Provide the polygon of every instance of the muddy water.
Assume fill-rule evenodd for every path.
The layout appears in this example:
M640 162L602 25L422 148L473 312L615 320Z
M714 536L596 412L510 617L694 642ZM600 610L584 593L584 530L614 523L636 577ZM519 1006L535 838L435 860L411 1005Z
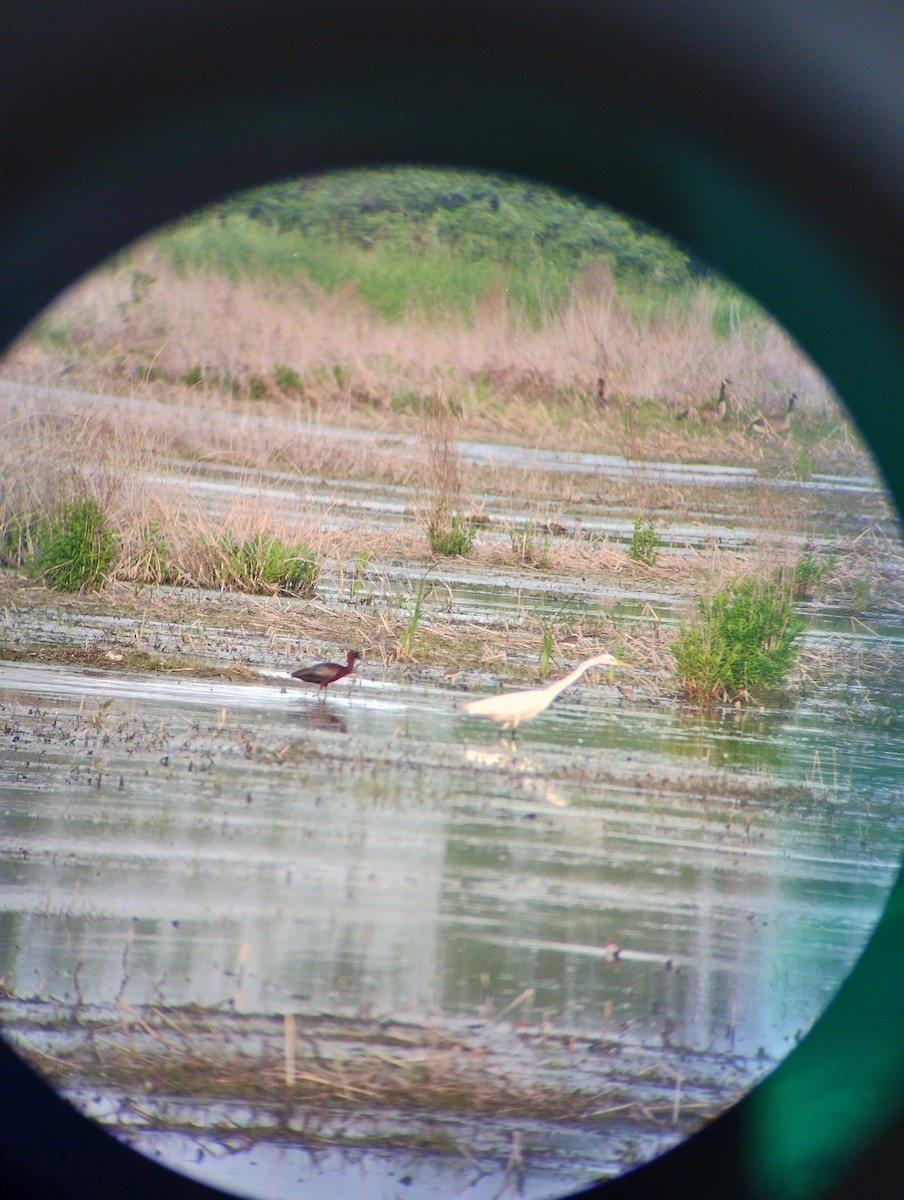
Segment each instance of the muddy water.
M647 1054L686 1080L685 1097L731 1098L783 1056L826 1004L867 937L897 866L904 826L900 796L904 755L887 736L904 684L890 678L888 704L857 722L839 698L737 720L689 717L673 705L631 707L606 680L574 690L528 728L514 753L476 720L459 714L454 689L387 681L366 665L359 680L337 684L324 703L280 677L244 684L122 675L49 666L1 664L3 742L0 852L0 973L14 994L93 1006L194 1003L250 1013L362 1013L485 1026L530 990L498 1027L499 1039L517 1022L565 1036L605 1038ZM131 1139L198 1174L256 1195L289 1195L301 1176L321 1195L336 1194L337 1181L411 1179L406 1195L493 1195L505 1178L506 1122L485 1180L456 1155L396 1156L278 1145L225 1155L202 1138L143 1130ZM517 1128L530 1166L522 1180L525 1195L553 1195L655 1152L679 1134L610 1123L601 1129L522 1123Z

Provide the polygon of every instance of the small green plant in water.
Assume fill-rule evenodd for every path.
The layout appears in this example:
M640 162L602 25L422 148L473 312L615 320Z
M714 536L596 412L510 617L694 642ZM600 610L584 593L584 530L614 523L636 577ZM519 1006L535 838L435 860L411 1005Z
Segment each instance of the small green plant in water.
M734 582L711 597L698 599L698 620L692 624L683 623L672 645L679 680L685 697L700 704L750 697L754 692L779 688L792 667L797 653L796 643L805 625L792 611L790 588L783 583L780 571L762 581L751 577Z
M797 561L791 573L791 585L794 598L804 598L811 595L815 587L835 563L835 556L819 559L806 551Z
M472 552L477 530L459 513L450 512L445 501L441 499L437 504L427 526L427 536L432 551L437 555L466 557Z
M421 578L405 630L400 641L399 654L400 658L407 658L410 654L422 615L423 603L426 586L426 580L431 568Z
M65 505L59 514L39 522L34 531L34 552L29 564L30 572L50 586L62 591L97 590L103 585L110 571L118 550L117 536L94 499L85 499Z
M861 613L865 611L869 608L872 598L872 590L870 581L861 577L854 581L851 598L851 611L855 613Z
M628 557L647 566L653 566L657 560L661 543L653 521L649 518L645 523L639 516L635 521L632 536L627 548Z
M542 642L539 669L540 678L546 679L549 675L552 657L555 647L555 637L554 628L551 623L544 621L542 625Z

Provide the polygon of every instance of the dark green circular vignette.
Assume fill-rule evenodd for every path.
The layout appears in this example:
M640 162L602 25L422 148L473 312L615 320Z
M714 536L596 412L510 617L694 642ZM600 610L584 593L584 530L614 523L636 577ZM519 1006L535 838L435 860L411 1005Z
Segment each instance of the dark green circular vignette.
M300 77L249 78L213 97L201 88L145 108L112 113L67 149L62 144L47 156L48 170L31 180L0 237L0 278L22 283L0 299L0 339L4 344L67 283L146 229L233 189L291 173L391 161L447 162L522 173L572 188L655 223L699 253L763 303L817 361L851 409L900 507L904 493L904 349L904 322L865 244L846 243L803 178L789 180L753 136L745 145L730 122L709 124L695 104L670 111L655 80L647 90L625 76L594 89L579 70L571 81L558 72L482 56L469 66L463 49L423 36L436 53L428 62L398 54L377 66L356 47ZM904 883L900 875L875 934L856 967L816 1026L777 1070L719 1121L662 1158L600 1188L603 1196L699 1195L810 1200L827 1194L904 1106ZM214 1194L184 1181L173 1184L172 1195Z

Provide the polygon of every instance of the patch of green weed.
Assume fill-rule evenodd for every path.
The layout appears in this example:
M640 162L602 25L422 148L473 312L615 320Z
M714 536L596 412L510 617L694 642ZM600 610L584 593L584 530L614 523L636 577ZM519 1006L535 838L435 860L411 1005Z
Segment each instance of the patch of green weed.
M835 556L821 559L806 551L800 557L795 564L791 573L791 583L794 598L803 598L809 596L819 582L833 566L835 561Z
M85 499L65 505L57 515L42 520L36 525L33 536L34 551L28 565L31 573L56 589L69 592L99 589L107 578L118 550L118 538L94 499Z
M639 516L635 521L631 538L626 551L629 558L648 566L653 566L657 560L661 543L653 521L649 519L644 522Z
M476 536L476 528L459 512L450 512L444 500L439 500L427 525L427 535L431 549L434 553L449 557L456 556L467 557L472 551Z
M288 393L300 393L304 390L300 373L291 367L283 363L277 363L274 369L274 379L279 390Z
M734 582L711 597L698 599L698 620L691 624L683 623L672 645L682 691L688 699L699 703L746 698L759 691L776 689L782 684L794 663L797 650L796 642L805 626L792 610L790 589L778 573L763 581L750 577Z
M795 463L795 474L796 478L802 481L808 481L812 476L816 467L816 462L812 454L805 446L801 446L798 451Z
M220 575L221 584L255 592L277 592L312 597L315 593L318 570L316 560L309 548L303 545L288 545L276 536L260 533L240 542L230 538L222 543L223 560Z

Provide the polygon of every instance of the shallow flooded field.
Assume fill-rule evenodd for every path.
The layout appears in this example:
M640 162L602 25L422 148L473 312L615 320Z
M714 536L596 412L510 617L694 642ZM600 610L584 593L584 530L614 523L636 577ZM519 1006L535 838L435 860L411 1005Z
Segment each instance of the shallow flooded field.
M694 597L654 571L603 575L454 560L436 565L387 560L370 570L323 578L315 601L196 593L183 589L112 589L106 597L55 598L5 574L0 639L0 969L4 1033L79 1105L145 1152L249 1196L354 1195L553 1197L651 1157L726 1107L787 1053L824 1008L867 940L899 862L903 830L901 561L883 494L870 478L762 480L752 471L648 463L627 473L658 472L659 520L669 554L697 556L779 544L871 547L880 599L853 612L835 598L804 600L806 674L792 695L767 706L701 712L680 704L668 684L668 641ZM575 630L554 645L553 677L594 653L605 630L633 666L584 678L509 743L460 707L469 696L536 681L540 621L563 623ZM289 677L313 612L339 644L367 613L373 652L323 698ZM363 483L334 518L384 529L414 521L411 491ZM560 507L570 536L626 539L633 507L582 493ZM393 655L418 580L424 580L419 632L443 653ZM192 479L213 507L247 484L216 463ZM625 463L574 454L564 467L618 485ZM510 525L538 515L499 486L483 503ZM317 487L272 474L273 502L309 506ZM518 470L519 449L464 444L470 456ZM791 535L761 497L778 492L799 517Z

